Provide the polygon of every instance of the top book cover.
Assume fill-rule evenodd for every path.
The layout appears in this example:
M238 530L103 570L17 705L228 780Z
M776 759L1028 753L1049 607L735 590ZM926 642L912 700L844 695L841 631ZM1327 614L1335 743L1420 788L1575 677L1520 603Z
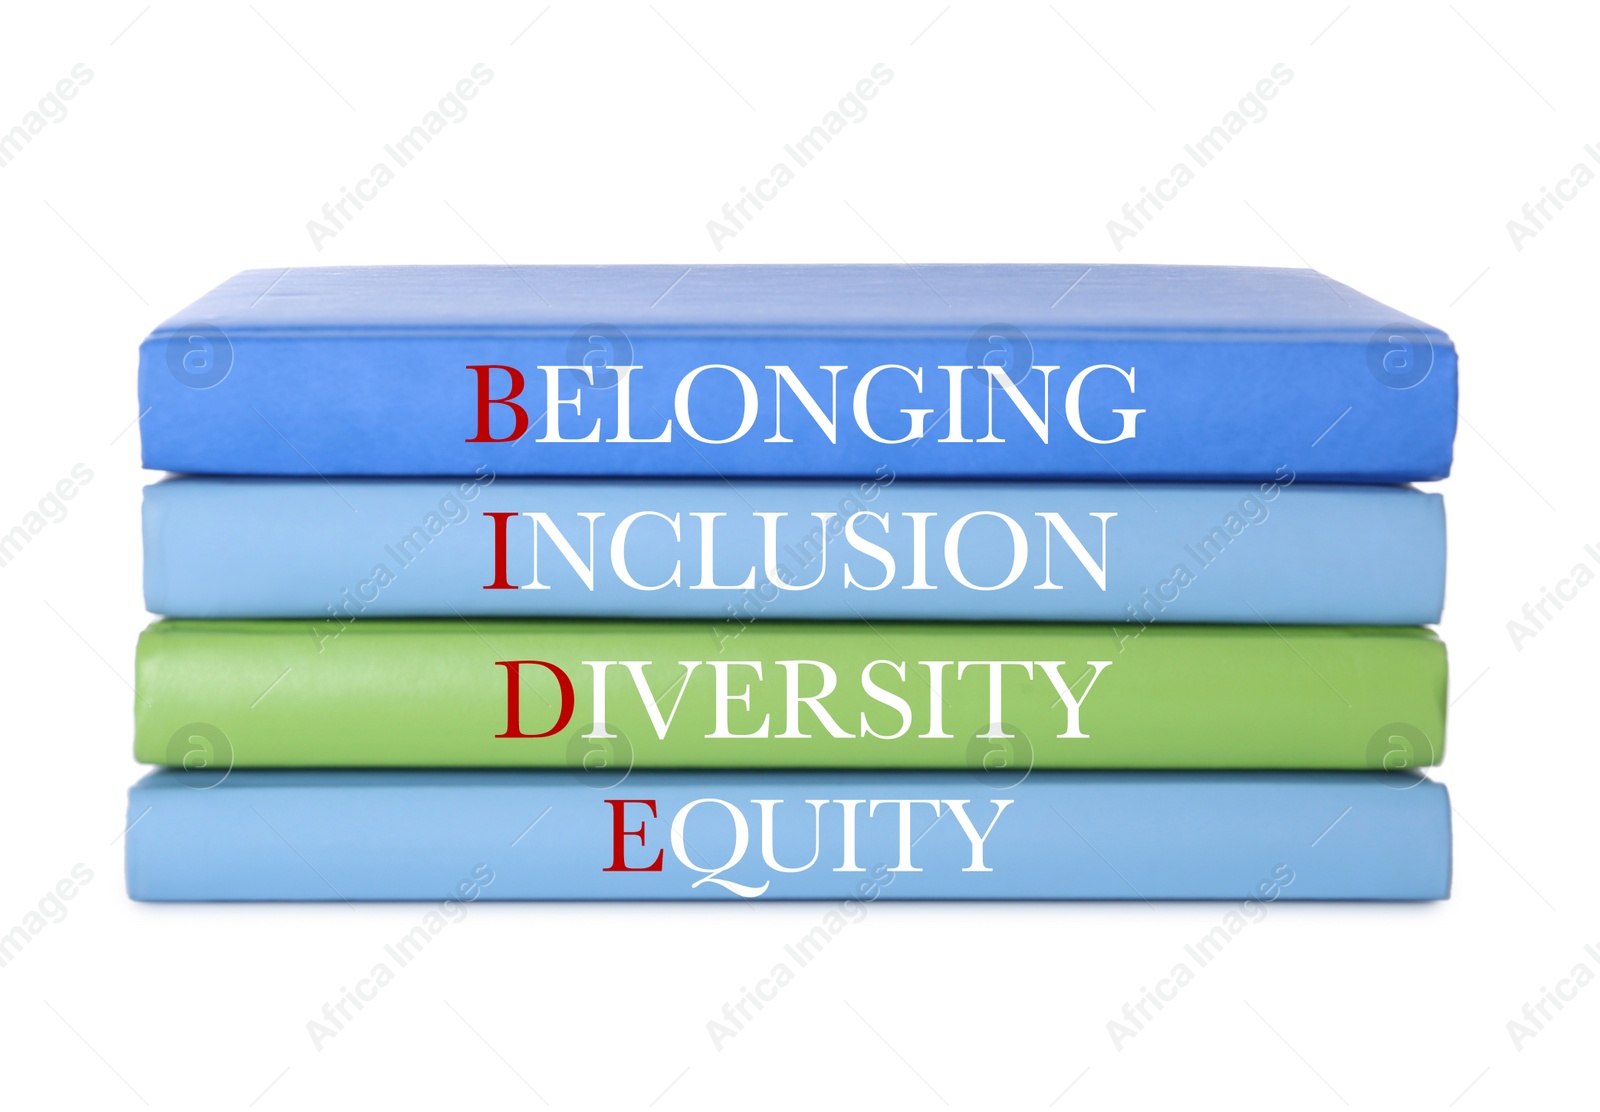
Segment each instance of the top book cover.
M147 468L187 473L348 476L457 475L1132 480L1269 480L1289 469L1303 482L1404 482L1444 478L1450 468L1457 399L1456 354L1446 334L1310 270L1234 267L986 264L982 265L444 266L292 268L241 272L154 330L141 347L139 385L143 458Z

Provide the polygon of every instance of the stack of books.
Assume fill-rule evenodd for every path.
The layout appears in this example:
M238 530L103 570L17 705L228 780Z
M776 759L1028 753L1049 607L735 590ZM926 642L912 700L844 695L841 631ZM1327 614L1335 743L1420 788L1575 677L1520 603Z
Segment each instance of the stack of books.
M243 272L158 328L140 350L144 463L173 473L144 494L145 596L158 616L137 649L136 756L157 769L132 788L126 853L129 894L152 900L781 899L1441 899L1450 891L1450 808L1444 788L1419 773L1443 755L1446 650L1430 629L1444 602L1445 526L1441 497L1402 485L1448 474L1455 423L1456 356L1445 334L1310 271L1220 267L982 266L610 266L330 268Z

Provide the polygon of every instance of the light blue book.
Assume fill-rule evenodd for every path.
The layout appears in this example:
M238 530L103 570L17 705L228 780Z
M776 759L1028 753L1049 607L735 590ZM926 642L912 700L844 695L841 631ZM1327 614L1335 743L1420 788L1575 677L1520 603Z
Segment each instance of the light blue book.
M767 618L1331 624L1427 624L1440 619L1445 580L1445 522L1441 497L1402 487L1312 486L1283 473L1277 481L1247 484L927 483L881 476L865 481L416 479L173 479L147 487L144 504L145 594L149 611L185 618L319 618L342 625L360 618L450 616L694 618L746 623Z
M128 892L134 899L174 901L565 900L1065 900L1435 900L1449 897L1451 871L1450 807L1444 786L1404 773L1150 773L1035 772L1030 775L943 773L520 771L163 771L150 774L130 791L126 844Z

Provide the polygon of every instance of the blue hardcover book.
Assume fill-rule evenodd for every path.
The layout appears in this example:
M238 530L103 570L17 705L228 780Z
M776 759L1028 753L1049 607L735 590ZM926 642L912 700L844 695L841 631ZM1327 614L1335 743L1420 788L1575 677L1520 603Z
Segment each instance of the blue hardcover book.
M189 618L321 617L339 626L361 617L489 615L717 618L743 623L762 618L1371 624L1425 624L1439 620L1444 587L1445 531L1441 497L1407 488L1306 485L1281 472L1274 481L1248 485L1182 484L921 483L883 477L851 482L547 480L363 480L178 478L148 487L144 501L145 605L154 613Z
M1449 896L1451 863L1450 811L1446 790L1432 781L1400 773L1033 773L1016 782L956 773L591 773L575 772L289 771L155 771L131 789L126 843L128 894L141 900L357 900L1026 899L1433 900Z
M157 328L140 348L140 388L144 465L176 472L313 476L400 475L799 477L1265 480L1289 470L1306 481L1397 482L1443 478L1449 471L1456 414L1456 354L1446 334L1309 270L1225 267L1010 265L609 266L297 268L242 272Z

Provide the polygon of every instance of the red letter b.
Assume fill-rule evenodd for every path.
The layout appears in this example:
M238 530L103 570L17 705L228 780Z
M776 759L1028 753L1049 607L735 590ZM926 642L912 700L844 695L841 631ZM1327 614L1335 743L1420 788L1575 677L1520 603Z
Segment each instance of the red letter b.
M528 431L529 419L525 410L513 400L522 394L525 383L524 375L516 368L500 365L470 365L466 368L477 373L477 436L467 439L467 443L500 443L518 440ZM511 434L503 438L492 437L490 430L490 407L495 404L506 405L514 414L514 425ZM491 398L490 372L497 369L506 371L510 379L510 387L502 398Z

